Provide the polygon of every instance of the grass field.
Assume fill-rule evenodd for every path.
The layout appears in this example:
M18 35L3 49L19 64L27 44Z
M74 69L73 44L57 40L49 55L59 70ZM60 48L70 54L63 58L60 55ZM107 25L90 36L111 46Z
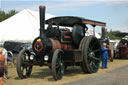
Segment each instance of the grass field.
M66 71L64 76L62 80L56 81L53 79L52 75L51 70L47 67L46 66L42 67L37 66L33 67L33 70L30 78L24 79L20 79L17 74L15 66L9 66L8 71L9 69L9 79L4 81L4 85L60 85L66 83L68 83L74 81L79 80L83 78L90 77L88 76L93 76L99 74L109 71L114 70L112 69L118 68L120 67L128 64L128 60L114 60L114 62L108 62L108 69L102 69L100 68L98 72L93 74L85 74L81 71L80 67L77 66L76 68L76 66L72 67L68 67L67 71Z

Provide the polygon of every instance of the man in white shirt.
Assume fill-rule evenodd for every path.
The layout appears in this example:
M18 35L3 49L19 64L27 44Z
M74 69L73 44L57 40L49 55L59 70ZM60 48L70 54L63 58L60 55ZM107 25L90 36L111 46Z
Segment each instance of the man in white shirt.
M4 57L5 55L5 59L6 71L6 77L8 77L8 64L7 60L8 54L6 49L4 47L2 54Z

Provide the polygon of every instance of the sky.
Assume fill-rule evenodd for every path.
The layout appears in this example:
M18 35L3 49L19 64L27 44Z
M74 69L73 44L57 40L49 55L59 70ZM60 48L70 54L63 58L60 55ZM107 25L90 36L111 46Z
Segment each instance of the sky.
M107 28L109 32L111 29L114 30L118 30L124 32L128 32L128 0L0 0L0 6L1 10L3 10L7 12L10 10L14 9L18 11L19 12L26 8L29 9L36 11L39 11L39 6L42 5L46 6L46 12L57 16L77 16L82 17L93 20L104 22L107 24L106 28Z

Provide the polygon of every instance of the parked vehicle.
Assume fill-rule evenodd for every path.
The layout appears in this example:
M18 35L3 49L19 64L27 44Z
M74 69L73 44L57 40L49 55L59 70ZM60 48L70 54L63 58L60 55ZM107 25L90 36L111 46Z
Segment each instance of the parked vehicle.
M121 37L122 37L122 38L118 44L116 49L115 52L115 58L124 59L128 59L128 33L120 33L116 35Z
M75 66L73 65L80 66L83 72L86 73L94 73L98 71L101 57L101 46L100 44L103 40L105 36L102 32L102 37L99 41L94 35L92 36L85 36L85 34L88 29L89 28L85 25L89 24L94 27L99 26L101 26L103 31L104 30L105 30L106 23L92 20L87 19L79 17L70 16L66 16L54 17L49 19L45 21L45 8L44 6L40 6L40 34L33 42L32 47L33 51L28 50L30 49L25 49L25 48L21 50L17 59L17 72L20 78L23 79L30 76L32 71L32 67L33 65L37 65L44 66L44 65L49 66L50 70L51 69L53 76L53 77L55 80L59 80L63 77L65 69L69 66ZM48 26L47 29L43 29L45 28L45 24L49 25ZM71 32L70 30L71 28Z
M6 50L8 51L8 55L12 57L12 56L16 57L21 50L25 47L25 48L32 47L31 45L33 44L29 43L25 43L21 42L9 41L5 41L3 45Z

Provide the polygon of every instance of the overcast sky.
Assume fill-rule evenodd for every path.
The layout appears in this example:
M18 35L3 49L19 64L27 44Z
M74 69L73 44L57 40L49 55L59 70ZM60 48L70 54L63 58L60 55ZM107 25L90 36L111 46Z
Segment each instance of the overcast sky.
M6 12L12 9L14 9L18 11L21 11L26 8L29 9L33 10L38 11L39 5L45 5L46 7L46 11L51 14L58 16L65 16L63 15L72 16L78 16L93 20L105 22L107 23L107 29L110 30L110 29L115 30L119 30L123 32L128 32L128 0L0 0L0 7L1 9L6 11Z

